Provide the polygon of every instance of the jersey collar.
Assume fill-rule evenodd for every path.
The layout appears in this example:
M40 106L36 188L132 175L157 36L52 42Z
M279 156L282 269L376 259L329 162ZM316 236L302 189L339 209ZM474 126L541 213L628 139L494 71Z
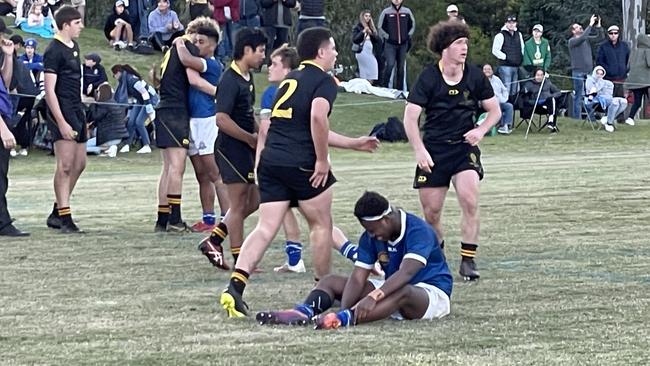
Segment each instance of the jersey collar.
M323 67L312 61L305 61L301 62L301 65L310 65L314 66L318 68L322 71L325 71Z
M403 210L399 209L401 225L400 232L400 234L396 240L392 241L389 240L388 243L389 245L394 246L398 244L404 237L406 228L406 214Z
M73 48L74 46L74 41L72 47L68 46L68 45L64 39L63 39L58 33L54 35L54 39L58 40L60 42L65 45L65 46L69 48Z

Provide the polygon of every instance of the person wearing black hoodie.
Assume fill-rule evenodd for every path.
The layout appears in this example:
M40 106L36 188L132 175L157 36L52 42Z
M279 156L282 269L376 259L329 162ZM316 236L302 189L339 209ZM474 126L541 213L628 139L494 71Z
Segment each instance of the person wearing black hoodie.
M88 140L86 149L90 152L93 147L99 148L99 151L106 151L107 156L112 157L116 156L118 149L118 144L129 136L126 127L126 110L124 106L116 104L111 87L108 83L103 83L97 89L95 93L95 99L101 104L93 104L88 117L94 124L96 128L95 133L95 137Z
M130 23L131 20L128 12L125 8L125 4L123 0L117 0L114 5L113 10L105 22L104 31L105 36L116 50L120 50L127 47L133 47L134 32Z

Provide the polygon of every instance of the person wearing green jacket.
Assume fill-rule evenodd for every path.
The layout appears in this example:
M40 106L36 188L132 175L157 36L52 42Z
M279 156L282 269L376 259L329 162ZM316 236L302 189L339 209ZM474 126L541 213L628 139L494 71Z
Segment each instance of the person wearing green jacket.
M529 75L526 77L530 77L534 70L541 69L547 72L550 66L551 60L551 52L548 40L542 36L543 30L543 25L537 24L532 27L532 37L525 42L524 49L523 61L522 65Z

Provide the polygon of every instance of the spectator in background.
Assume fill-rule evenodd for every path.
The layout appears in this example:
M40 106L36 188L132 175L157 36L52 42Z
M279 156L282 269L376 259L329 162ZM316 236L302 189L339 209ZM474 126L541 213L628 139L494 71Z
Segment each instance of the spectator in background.
M130 23L130 19L129 14L125 7L125 4L123 0L117 0L114 5L113 10L105 22L104 31L105 36L109 41L112 47L119 51L124 48L134 46L133 41L134 38L133 29Z
M101 57L96 53L90 53L84 56L83 79L83 91L85 96L94 97L95 91L99 85L108 81L105 69L101 63Z
M527 78L537 69L543 69L546 73L549 69L551 62L551 52L548 40L542 37L543 31L543 26L540 24L535 24L532 29L532 37L526 41L524 46L523 65L528 74Z
M85 22L85 12L86 0L70 0L70 2L71 6L77 9L77 10L81 15L82 22Z
M16 54L20 54L24 46L25 46L23 38L19 35L16 34L16 35L11 36L9 39L13 42L14 46L14 50Z
M240 0L240 19L237 24L237 28L247 27L258 28L261 26L261 21L260 16L262 9L261 0Z
M380 36L384 41L384 51L385 67L381 82L381 86L388 86L393 69L396 68L393 89L404 90L405 67L406 55L411 45L411 38L415 30L415 19L410 9L402 6L403 0L391 0L391 6L384 9L380 15L378 23L379 25L378 31Z
M600 121L607 132L615 132L615 127L616 117L626 110L628 101L624 98L614 96L614 85L610 80L606 80L606 70L601 66L596 66L591 74L586 81L586 92L587 94L585 104L590 119L594 120L594 109L598 104L602 110L606 110L606 115L602 117Z
M359 17L359 23L354 27L352 36L353 48L357 49L355 56L358 63L359 73L360 78L368 80L371 84L378 79L378 63L373 51L378 47L374 46L381 41L371 15L370 10L363 10Z
M36 51L38 44L36 40L32 38L30 38L25 41L25 53L19 57L19 61L20 61L31 71L34 76L34 80L39 80L41 72L44 71L43 56L35 52Z
M16 237L29 235L29 233L23 232L15 227L12 223L12 218L8 211L7 204L6 195L8 188L8 174L10 155L9 151L15 147L16 141L12 133L9 129L5 121L10 118L9 111L9 98L7 89L11 79L13 60L13 43L5 39L3 33L9 34L12 32L7 29L2 20L0 34L0 43L2 50L2 54L7 62L0 63L0 97L3 106L0 110L0 138L2 141L0 147L0 236Z
M524 46L523 36L517 29L517 19L515 15L509 15L504 25L499 32L494 38L492 48L492 53L498 60L499 65L497 68L497 73L505 85L509 90L509 95L511 99L517 94L518 88L518 72L523 60Z
M209 17L212 12L212 4L207 0L186 0L187 3L189 3L189 9L190 19L193 20L200 16L207 16Z
M289 41L289 30L292 24L291 9L296 6L296 0L261 0L262 9L263 29L267 36L266 55L267 64L271 65L270 55L273 51Z
M139 154L151 153L149 134L146 127L146 120L154 121L156 114L154 108L158 103L159 99L158 95L152 86L146 83L138 72L134 68L127 64L118 64L111 67L111 71L114 77L118 82L115 94L115 100L119 103L128 103L131 98L135 101L128 113L128 120L127 124L128 138L120 152L125 153L130 152L130 147L134 142L137 134L141 142L142 148L136 152Z
M148 19L148 27L150 34L150 40L154 48L163 52L164 53L170 48L174 39L179 36L183 35L184 26L181 23L176 12L170 9L169 0L158 0L157 4L157 8L150 13Z
M218 22L223 38L221 42L219 43L217 51L217 57L221 62L225 64L232 58L233 48L233 39L234 31L233 24L240 20L239 7L239 0L213 0L214 9L213 14L213 18Z
M483 67L483 74L488 78L493 89L494 93L498 100L501 111L501 121L500 126L497 131L500 134L508 134L512 133L514 109L512 104L508 102L509 94L509 90L503 83L498 76L494 75L493 69L490 64L485 64Z
M446 9L448 20L457 20L461 21L465 24L465 21L463 17L459 15L459 11L458 7L454 4L450 4Z
M148 24L149 6L152 0L129 0L125 5L130 16L129 24L131 24L134 34L134 39L138 39L146 42L149 38L150 34Z
M0 16L6 16L11 13L14 13L16 8L16 0L0 0Z
M628 117L624 122L629 125L635 125L634 117L641 106L643 97L649 98L650 78L650 63L646 60L650 60L650 36L645 34L639 34L637 37L637 47L632 50L630 61L630 70L625 84L625 88L633 92L634 100Z
M602 43L599 47L597 52L596 63L604 68L605 72L605 79L613 82L614 86L614 91L613 95L616 97L623 97L624 94L623 85L629 71L628 65L630 54L630 50L627 43L620 40L619 27L615 25L608 27L608 40Z
M580 120L583 103L584 91L584 83L588 74L592 72L593 66L593 58L591 46L591 42L599 42L603 37L602 33L601 20L597 15L591 15L589 26L585 29L579 24L575 23L571 25L570 29L572 33L572 37L568 41L569 54L571 61L571 65L574 93L573 110L572 117Z
M90 108L88 118L95 127L95 136L88 140L86 148L89 153L99 153L105 151L107 156L112 158L116 156L118 150L118 146L124 138L128 137L125 121L126 116L125 111L125 107L115 104L111 87L108 83L104 83L96 89L94 97L101 104L92 104Z
M19 0L17 10L16 23L17 27L21 28L23 31L36 34L44 38L53 38L54 34L53 20L52 19L53 9L59 5L57 3L51 5L43 1L35 0Z
M327 27L327 20L325 16L324 4L324 0L301 0L298 7L299 11L298 23L296 31L296 39L299 34L306 29L316 27Z
M551 133L554 133L558 131L556 122L557 112L557 100L561 95L561 91L546 77L545 72L541 69L537 69L534 73L534 79L526 82L524 85L524 93L528 95L527 101L521 113L524 118L530 118L533 114L536 108L540 107L545 110L548 116L548 121L547 126ZM534 103L537 99L537 104Z

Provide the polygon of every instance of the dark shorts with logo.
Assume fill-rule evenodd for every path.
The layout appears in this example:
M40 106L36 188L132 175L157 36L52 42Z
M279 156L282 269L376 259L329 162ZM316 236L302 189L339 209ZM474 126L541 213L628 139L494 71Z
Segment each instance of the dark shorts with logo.
M75 140L78 143L85 143L87 140L87 127L85 121L85 115L83 110L69 110L71 111L62 110L63 117L66 121L77 134ZM53 116L48 108L47 115L47 124L53 141L55 142L64 139L61 134Z
M156 112L156 119L154 123L155 129L155 134L156 146L160 148L183 148L188 149L190 141L190 119L189 114L186 110L176 109L158 109Z
M313 168L276 166L259 162L257 173L258 183L261 203L283 201L290 201L290 207L296 207L298 202L311 199L319 195L325 191L335 183L336 179L330 171L325 185L317 188L313 188L309 179L313 173Z
M255 184L254 164L255 154L254 150L250 149L225 149L217 148L215 151L215 158L224 184L244 183L249 184Z
M469 170L475 170L479 176L479 180L483 178L484 173L480 158L480 149L476 146L472 146L464 142L452 144L439 144L427 145L426 148L430 155L434 163L431 173L426 173L417 166L413 186L414 188L437 187L449 187L451 179L454 175L462 171Z

